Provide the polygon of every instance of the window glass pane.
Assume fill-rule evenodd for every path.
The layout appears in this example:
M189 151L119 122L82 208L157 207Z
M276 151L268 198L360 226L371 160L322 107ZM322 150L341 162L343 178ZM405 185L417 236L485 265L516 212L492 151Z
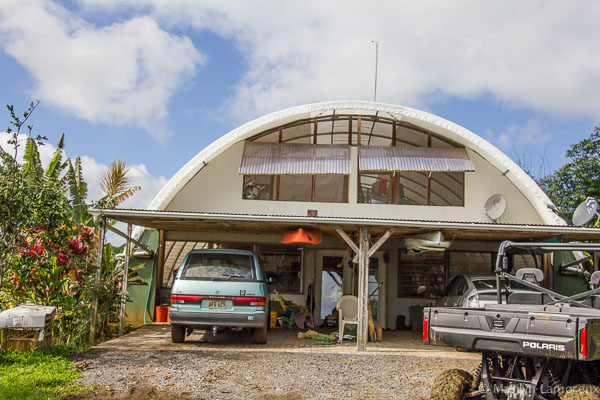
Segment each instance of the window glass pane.
M222 254L206 254L200 253L198 254L191 254L188 258L181 276L184 279L208 279L212 278L235 279L253 279L253 262L251 257L244 255Z
M242 195L244 199L257 200L273 200L274 197L276 177L272 175L244 175L244 189Z
M398 188L404 193L405 204L422 205L427 205L427 174L423 172L407 172L403 171L399 173L400 175L399 184L402 185Z
M299 252L285 251L287 252L275 252L269 253L265 252L261 252L261 259L265 273L269 273L276 276L276 282L270 285L271 293L275 290L281 293L300 293L301 256Z
M292 201L311 201L312 189L312 175L281 175L280 182L279 200Z
M444 282L444 252L429 252L416 255L399 253L398 282L398 297L417 297L434 298L439 297L442 293ZM417 291L418 287L422 287L419 291L425 290L420 294Z
M320 202L329 202L344 203L348 202L347 184L348 180L346 175L315 175L315 201Z
M433 172L431 176L430 197L430 205L439 206L464 206L464 172Z
M359 203L388 204L391 202L391 173L375 173L361 173L360 178Z
M473 252L451 251L449 254L449 278L451 279L455 276L461 274L491 274L493 270L492 253L488 252Z

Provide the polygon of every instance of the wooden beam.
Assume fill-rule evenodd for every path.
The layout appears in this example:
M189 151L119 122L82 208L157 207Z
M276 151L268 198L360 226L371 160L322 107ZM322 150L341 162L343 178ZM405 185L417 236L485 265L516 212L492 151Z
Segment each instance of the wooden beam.
M94 286L96 290L100 285L101 276L103 260L104 242L105 230L107 226L105 217L104 219L103 217L98 234L98 241L97 258L96 269L94 277ZM90 324L90 343L93 344L95 343L97 327L98 299L96 295L92 305L92 310Z
M369 258L373 256L373 255L390 236L392 235L393 231L394 230L390 229L389 230L385 232L369 250L368 255Z
M131 241L143 251L149 255L150 256L154 255L153 254L153 250L148 247L142 243L134 239L110 225L106 225L106 229L110 230L112 232L117 234L122 237L126 239L126 241L129 237Z
M164 264L165 258L164 260L165 248L165 234L164 230L159 230L159 244L157 258L157 276L156 280L157 284L157 298L160 294L160 289L163 285L164 271ZM160 304L160 297L158 300L158 304Z
M348 140L348 145L352 145L352 123L353 119L352 116L349 116L349 123Z
M335 229L338 234L346 243L357 255L360 251L359 248L352 240L341 228L337 227L335 227Z
M119 336L124 336L124 324L126 309L127 292L129 267L131 250L131 240L132 226L130 222L127 226L127 234L128 238L126 242L125 255L122 286L121 295L121 303L119 325ZM162 236L164 237L164 233ZM163 252L164 255L164 249Z
M314 123L313 140L313 144L317 144L317 140L318 126L318 117L315 117L314 119Z
M359 232L359 260L358 267L359 271L358 294L358 313L357 344L357 351L366 351L366 346L368 338L368 290L369 244L368 231L366 226L361 226Z
M360 146L361 144L361 135L362 125L361 127L362 121L362 116L359 115L357 118L357 145Z
M397 132L397 128L396 121L394 121L392 125L392 139L391 146L396 146Z

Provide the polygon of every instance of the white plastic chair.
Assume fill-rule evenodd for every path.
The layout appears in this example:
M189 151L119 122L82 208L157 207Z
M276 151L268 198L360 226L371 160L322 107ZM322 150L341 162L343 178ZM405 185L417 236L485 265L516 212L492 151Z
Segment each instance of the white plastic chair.
M340 344L343 340L344 328L346 324L353 324L358 326L358 297L350 295L346 295L339 299L336 305L336 310L338 310L339 340Z

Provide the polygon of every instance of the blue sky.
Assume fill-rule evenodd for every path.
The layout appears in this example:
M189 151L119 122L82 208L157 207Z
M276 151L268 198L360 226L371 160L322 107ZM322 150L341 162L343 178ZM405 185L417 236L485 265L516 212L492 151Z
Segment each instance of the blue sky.
M90 185L90 198L99 197L96 182L112 160L123 159L130 165L143 191L126 205L144 208L163 184L200 150L235 127L267 113L306 103L336 100L373 100L375 40L379 41L378 101L426 110L464 126L496 145L514 159L520 159L537 175L543 162L545 173L563 166L568 146L588 136L600 120L600 36L596 18L600 13L599 1L381 1L376 3L349 1L278 1L108 0L32 1L4 0L0 4L0 102L24 110L32 99L41 102L32 119L35 133L46 135L55 144L61 132L65 132L67 156L84 156L84 173ZM8 112L0 115L8 125Z

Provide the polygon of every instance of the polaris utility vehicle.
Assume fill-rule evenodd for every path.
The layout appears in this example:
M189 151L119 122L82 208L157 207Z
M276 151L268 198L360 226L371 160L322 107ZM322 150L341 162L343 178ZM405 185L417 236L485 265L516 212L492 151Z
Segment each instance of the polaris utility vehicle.
M171 292L171 305L169 311L172 341L179 344L195 329L212 330L215 334L218 328L224 327L235 328L246 328L251 332L254 343L263 344L267 343L268 305L269 288L258 257L250 251L210 249L211 250L194 250L187 254L177 273Z
M475 399L496 400L528 399L600 400L600 287L600 271L593 272L590 278L591 290L572 296L567 297L542 287L543 272L535 268L519 269L514 276L508 272L512 254L525 252L533 255L552 251L595 252L600 251L600 244L580 243L527 243L503 242L500 246L496 263L496 288L497 304L487 304L477 308L455 307L428 307L424 309L423 330L423 339L426 344L449 346L482 353L482 361L471 373L458 369L446 370L436 378L431 393L431 399L442 400ZM533 292L512 291L511 286L525 286Z

